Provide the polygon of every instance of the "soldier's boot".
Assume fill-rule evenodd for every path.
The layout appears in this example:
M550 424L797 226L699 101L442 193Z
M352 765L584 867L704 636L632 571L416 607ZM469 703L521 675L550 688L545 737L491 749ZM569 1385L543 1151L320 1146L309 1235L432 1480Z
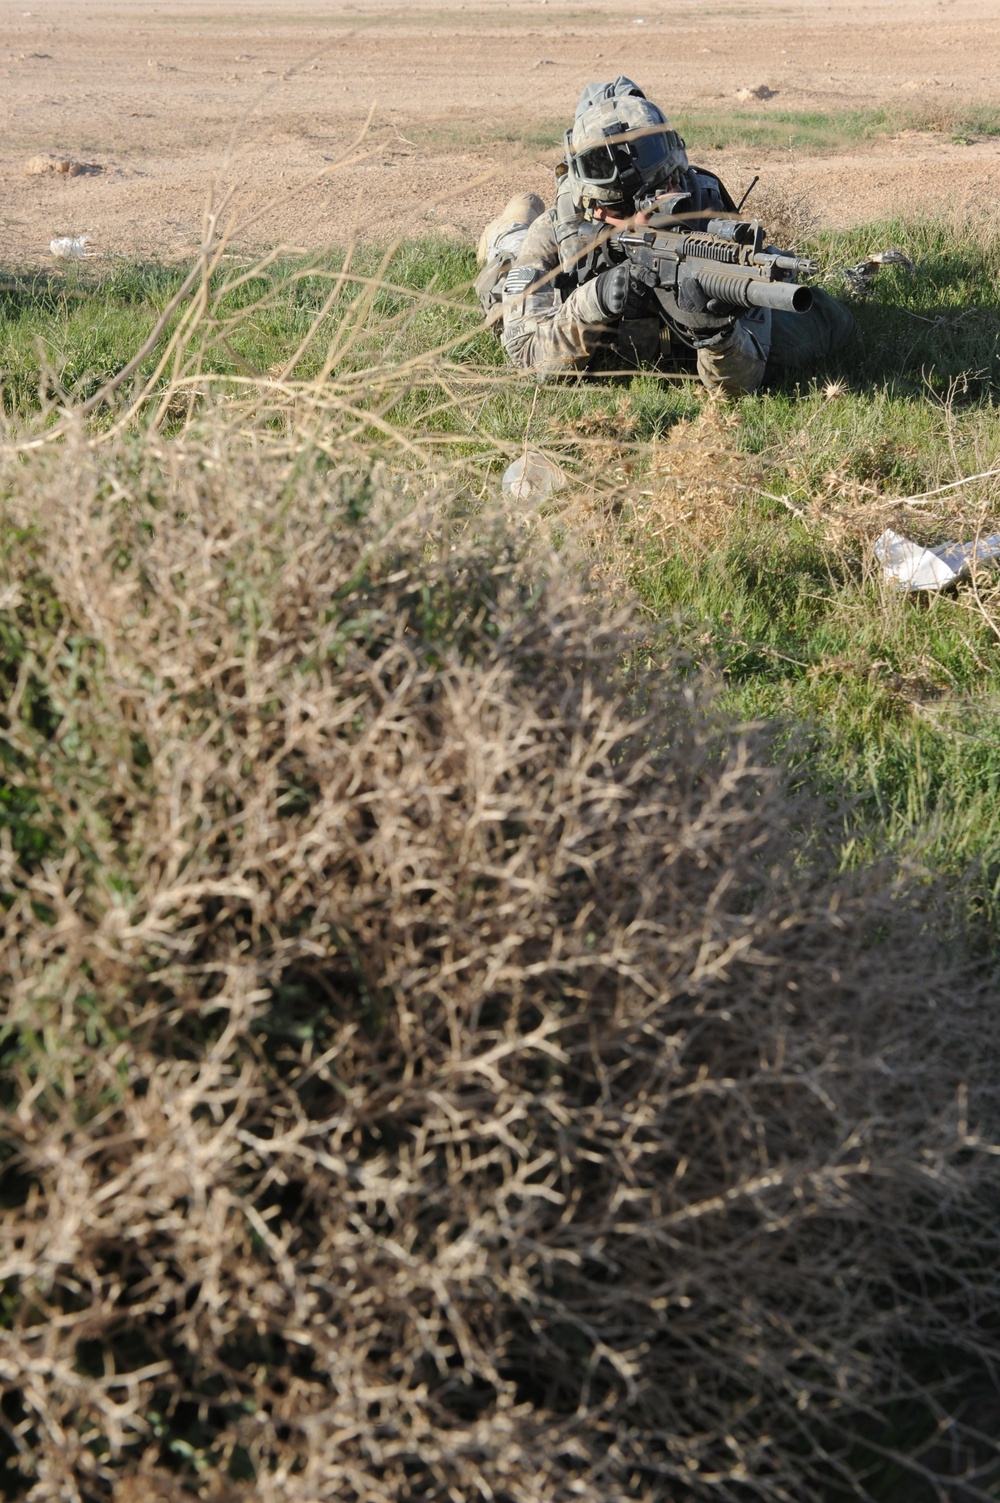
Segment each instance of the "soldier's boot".
M485 227L477 245L477 265L483 266L499 258L514 260L517 254L510 255L507 240L521 231L525 231L545 209L544 201L535 193L522 193L511 198L500 214Z
M477 248L477 264L483 268L476 279L475 288L489 325L496 326L502 315L501 301L503 284L510 267L516 259L528 229L545 209L544 201L535 193L524 193L513 196L500 214L483 229Z

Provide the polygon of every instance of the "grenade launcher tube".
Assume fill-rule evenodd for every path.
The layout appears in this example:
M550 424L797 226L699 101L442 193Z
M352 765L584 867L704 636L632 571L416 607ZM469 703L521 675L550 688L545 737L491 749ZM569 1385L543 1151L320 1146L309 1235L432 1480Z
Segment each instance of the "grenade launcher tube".
M698 282L708 298L733 307L745 307L754 306L799 313L808 312L813 303L813 293L809 287L792 282L771 282L753 277L719 271L698 269Z

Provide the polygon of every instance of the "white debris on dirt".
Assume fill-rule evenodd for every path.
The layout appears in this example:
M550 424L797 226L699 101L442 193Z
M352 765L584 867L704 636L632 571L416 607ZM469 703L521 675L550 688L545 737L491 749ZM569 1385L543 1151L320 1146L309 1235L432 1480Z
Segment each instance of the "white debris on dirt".
M989 562L1000 557L1000 534L965 542L946 542L927 548L887 528L875 542L874 552L887 580L909 591L926 591L939 590L970 576L975 565Z
M70 260L86 258L92 254L90 237L86 235L55 237L50 242L49 248L52 255L58 259Z

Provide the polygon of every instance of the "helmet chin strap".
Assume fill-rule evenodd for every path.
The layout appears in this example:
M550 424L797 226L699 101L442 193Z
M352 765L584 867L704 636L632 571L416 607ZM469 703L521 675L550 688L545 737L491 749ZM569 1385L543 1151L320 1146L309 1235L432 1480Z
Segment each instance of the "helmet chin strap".
M641 173L636 166L626 140L621 139L629 127L622 124L616 124L606 127L604 133L606 138L612 138L609 142L609 150L617 168L618 181L623 195L623 202L634 202L637 196L642 192L643 184Z

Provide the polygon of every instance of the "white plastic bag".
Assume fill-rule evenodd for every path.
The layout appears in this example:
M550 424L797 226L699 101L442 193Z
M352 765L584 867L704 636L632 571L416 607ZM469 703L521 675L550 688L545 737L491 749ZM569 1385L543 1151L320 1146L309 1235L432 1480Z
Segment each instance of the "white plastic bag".
M987 561L1000 556L1000 534L964 543L946 542L928 549L888 529L876 540L874 551L887 579L910 591L938 590L970 575L974 563Z

